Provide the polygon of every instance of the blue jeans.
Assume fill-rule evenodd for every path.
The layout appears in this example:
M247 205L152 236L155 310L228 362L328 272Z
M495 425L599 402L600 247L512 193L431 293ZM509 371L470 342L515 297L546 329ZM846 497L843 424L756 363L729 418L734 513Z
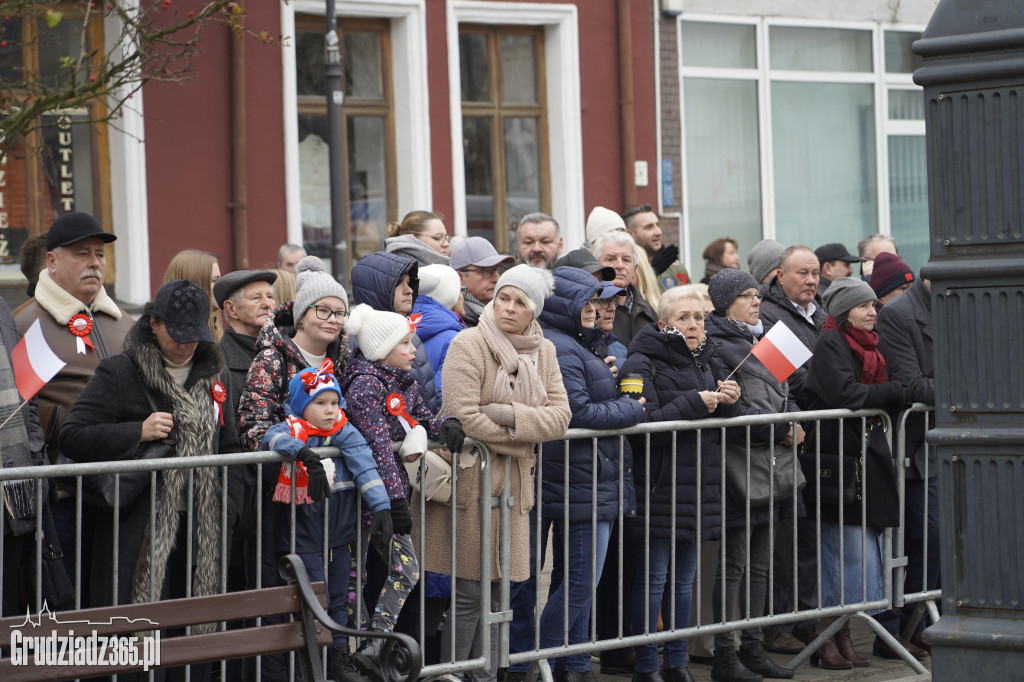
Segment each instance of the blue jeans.
M526 581L510 583L510 604L513 614L509 629L509 653L516 653L533 651L535 637L534 622L537 599L535 568L536 540L537 535L536 520L537 508L530 511L530 576ZM561 582L560 552L555 551L555 558L560 560L550 579L549 594L558 587ZM552 521L548 518L542 517L541 522L540 537L547 539ZM528 662L508 666L510 672L527 672L530 666ZM544 566L546 542L540 548L540 563Z
M591 544L595 528L589 521L577 522L570 521L563 531L562 519L552 519L556 539L553 550L556 555L561 552L563 538L568 537L568 554L562 564L564 578L550 595L540 618L540 644L542 648L556 647L563 644L563 620L568 610L568 644L578 644L589 641L589 626L592 590L600 578L606 555L613 521L596 521L596 543ZM555 667L569 671L590 671L591 667L590 654L580 654L563 657ZM592 582L592 563L595 574Z
M673 611L672 590L666 588L671 560L671 544L669 539L652 538L649 544L649 563L645 568L642 555L638 557L638 567L632 593L630 608L633 635L642 634L643 630L645 603L648 610L646 633L656 633L660 606L666 627ZM676 546L674 585L675 597L673 630L689 627L693 582L696 570L696 545L677 539ZM658 647L655 643L634 647L636 672L651 672L659 670ZM663 642L664 668L687 667L686 639ZM649 592L645 601L646 580L649 575Z
M304 565L310 582L325 581L328 600L327 612L339 625L348 626L348 613L349 581L351 569L351 553L349 544L344 544L338 547L331 548L325 576L322 552L300 553L298 554ZM332 638L335 645L348 641L346 636L335 633Z

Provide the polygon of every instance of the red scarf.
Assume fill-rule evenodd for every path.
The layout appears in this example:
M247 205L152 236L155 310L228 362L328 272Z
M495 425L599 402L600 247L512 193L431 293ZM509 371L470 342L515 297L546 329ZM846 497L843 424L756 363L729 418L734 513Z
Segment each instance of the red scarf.
M874 331L867 331L849 324L839 327L833 317L829 315L823 329L838 329L841 333L857 359L862 365L861 383L869 385L887 383L887 367L884 357L878 349L879 335Z
M292 436L306 443L310 435L328 437L342 429L347 423L347 416L341 410L338 421L331 428L326 430L315 427L303 419L290 415L286 417L286 421L289 425ZM277 484L272 498L273 502L290 503L291 499L291 465L287 463L282 463ZM295 469L296 504L313 504L312 500L308 495L308 473L305 467L301 462L296 462Z

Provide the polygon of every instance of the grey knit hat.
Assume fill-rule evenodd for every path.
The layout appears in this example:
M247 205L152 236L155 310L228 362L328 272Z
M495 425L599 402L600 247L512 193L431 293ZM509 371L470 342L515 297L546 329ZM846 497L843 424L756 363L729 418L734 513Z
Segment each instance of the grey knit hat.
M753 247L747 257L748 270L759 285L771 271L779 267L780 260L785 247L779 242L773 239L764 239Z
M545 299L552 295L554 288L554 280L552 274L546 268L534 267L527 264L521 264L513 267L500 276L494 290L494 296L497 297L499 291L506 286L513 286L523 291L534 304L533 314L535 319L540 315L543 309Z
M854 277L842 277L833 280L823 296L825 305L830 315L838 321L845 317L851 309L867 301L877 301L877 297L869 284L861 279Z
M323 298L331 296L339 298L348 306L348 297L346 291L326 269L322 260L315 256L306 256L300 260L296 267L296 295L293 314L296 321L303 315L310 305Z
M727 310L741 293L750 288L758 289L758 282L748 273L731 268L727 268L720 271L710 278L708 287L709 295L715 309L716 314L724 318Z

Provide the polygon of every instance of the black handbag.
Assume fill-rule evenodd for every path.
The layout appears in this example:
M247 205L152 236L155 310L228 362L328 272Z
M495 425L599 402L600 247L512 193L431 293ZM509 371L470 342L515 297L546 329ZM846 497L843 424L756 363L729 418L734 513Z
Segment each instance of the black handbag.
M82 477L83 499L91 505L102 509L115 510L122 513L132 508L149 487L151 482L151 471L125 472L118 474L96 474ZM175 456L176 442L168 440L141 442L134 454L135 460L168 458ZM152 412L160 411L146 385L142 381L142 386ZM115 479L120 476L120 485L119 496L115 505Z
M861 478L862 458L855 458L837 454L822 453L816 457L815 452L800 454L800 461L808 481L813 481L816 477L820 482L820 499L822 504L848 505L860 500L862 495ZM840 470L842 477L842 489L840 489Z
M45 503L42 508L44 516L43 532L39 542L39 553L32 552L33 565L38 555L40 572L41 598L51 611L63 611L72 609L74 605L74 590L63 559L63 554L58 538L49 505ZM33 590L29 598L34 600L36 590ZM34 579L36 572L33 567L30 576ZM40 610L43 604L36 604L36 610Z
M750 456L750 474L748 487L746 448L725 448L725 473L729 492L741 506L749 499L751 509L768 506L772 500L779 501L791 497L806 486L806 478L801 466L794 467L794 455L791 447L773 445L770 454L751 451Z

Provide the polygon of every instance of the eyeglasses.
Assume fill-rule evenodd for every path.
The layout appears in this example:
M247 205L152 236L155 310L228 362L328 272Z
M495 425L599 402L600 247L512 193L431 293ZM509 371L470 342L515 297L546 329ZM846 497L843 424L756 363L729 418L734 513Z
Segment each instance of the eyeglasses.
M441 244L449 243L450 239L450 235L446 233L429 234L423 233L417 233L417 237L425 237L433 240Z
M605 309L614 308L616 305L616 298L617 297L613 296L605 299L591 299L591 302L595 305L600 309Z
M315 309L316 316L321 320L328 321L333 317L342 322L349 317L349 312L346 310L334 310L326 306L312 304L307 307L307 309L311 308Z
M474 268L467 267L462 270L466 272L475 272L480 273L481 276L486 279L492 277L495 272L500 276L509 269L509 265L498 265L500 266L486 267L472 267Z
M593 306L595 309L601 306L602 300L597 297L593 297L587 301L587 305Z
M745 293L737 295L737 298L750 299L756 298L759 301L763 301L764 295L760 293Z

